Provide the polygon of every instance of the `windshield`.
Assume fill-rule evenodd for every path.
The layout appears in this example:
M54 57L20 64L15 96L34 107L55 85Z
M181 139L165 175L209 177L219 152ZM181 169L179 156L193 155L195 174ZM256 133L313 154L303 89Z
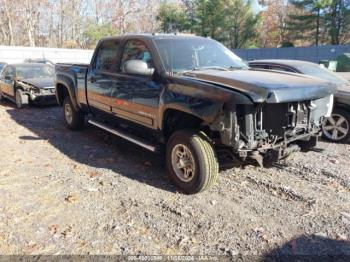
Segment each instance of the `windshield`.
M336 75L336 74L325 68L323 68L316 64L302 64L304 65L299 65L295 67L301 72L301 73L312 76L317 77L330 82L337 84L346 84L347 82L346 80Z
M248 67L242 60L226 47L214 40L202 38L192 38L188 38L170 39L165 38L155 40L157 46L162 60L167 72L176 74L191 70L208 69L230 70L231 69L247 69Z
M48 65L43 64L41 65L17 65L16 68L16 73L17 77L21 79L38 78L53 77L54 75L54 69L53 67Z

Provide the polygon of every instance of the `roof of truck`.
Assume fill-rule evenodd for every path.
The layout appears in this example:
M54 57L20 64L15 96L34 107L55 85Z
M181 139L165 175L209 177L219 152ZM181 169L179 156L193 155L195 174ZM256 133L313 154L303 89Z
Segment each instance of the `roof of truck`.
M189 38L204 38L202 37L191 34L176 33L170 34L162 34L154 33L152 34L126 34L115 36L111 36L103 38L100 40L115 39L127 39L131 38L156 39L170 39Z

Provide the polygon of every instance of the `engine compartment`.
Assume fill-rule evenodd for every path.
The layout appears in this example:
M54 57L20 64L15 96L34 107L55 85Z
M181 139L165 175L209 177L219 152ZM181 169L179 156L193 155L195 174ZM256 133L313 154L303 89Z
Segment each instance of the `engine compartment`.
M232 148L233 153L238 154L241 159L253 158L261 162L264 157L277 161L293 151L298 150L299 144L303 144L312 147L316 145L324 117L329 115L332 109L333 103L333 95L328 96L317 100L310 100L293 102L277 103L268 103L252 105L232 105L230 114L223 115L221 121L225 122L221 130L221 143Z

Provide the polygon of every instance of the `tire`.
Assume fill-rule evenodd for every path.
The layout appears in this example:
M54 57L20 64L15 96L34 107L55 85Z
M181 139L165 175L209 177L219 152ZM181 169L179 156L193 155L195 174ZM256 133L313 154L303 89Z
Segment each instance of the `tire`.
M170 138L167 144L166 153L166 160L167 170L171 181L179 188L185 192L191 194L201 192L211 187L217 179L219 170L218 161L213 148L206 137L206 136L199 132L192 130L185 129L185 130L176 131Z
M15 100L16 106L18 109L22 109L24 105L23 100L23 94L22 90L18 89L17 89L15 93Z
M75 110L74 106L73 105L69 96L67 96L64 101L63 103L64 117L68 128L72 130L79 130L83 128L85 119L83 114L80 112Z
M325 119L322 125L322 129L323 137L327 140L331 141L332 142L341 143L347 141L350 137L350 112L346 110L339 108L335 108L330 118Z

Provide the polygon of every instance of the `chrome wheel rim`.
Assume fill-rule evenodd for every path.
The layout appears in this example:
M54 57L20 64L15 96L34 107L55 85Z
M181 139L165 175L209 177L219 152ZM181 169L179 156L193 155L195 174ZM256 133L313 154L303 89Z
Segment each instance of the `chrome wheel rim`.
M67 104L65 104L65 117L68 124L71 124L72 122L73 117L71 105Z
M16 92L16 104L19 109L21 107L22 103L21 98L22 100L20 93L18 92Z
M182 144L177 144L172 150L171 157L172 155L172 166L174 171L176 175L181 181L185 182L189 182L194 178L195 172L195 163L194 158L189 148L186 146Z
M331 117L325 119L323 123L322 128L324 134L328 139L335 140L340 140L346 137L349 131L349 123L346 118L339 114L332 114Z

